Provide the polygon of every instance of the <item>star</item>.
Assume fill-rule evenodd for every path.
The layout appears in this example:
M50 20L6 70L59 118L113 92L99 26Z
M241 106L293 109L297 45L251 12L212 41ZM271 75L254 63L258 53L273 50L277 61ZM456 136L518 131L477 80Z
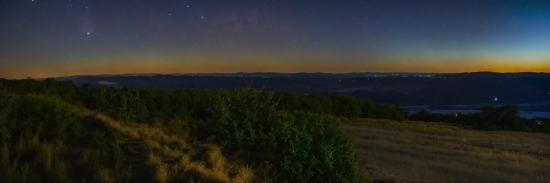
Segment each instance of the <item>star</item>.
M89 36L90 34L90 32L87 32L86 35Z

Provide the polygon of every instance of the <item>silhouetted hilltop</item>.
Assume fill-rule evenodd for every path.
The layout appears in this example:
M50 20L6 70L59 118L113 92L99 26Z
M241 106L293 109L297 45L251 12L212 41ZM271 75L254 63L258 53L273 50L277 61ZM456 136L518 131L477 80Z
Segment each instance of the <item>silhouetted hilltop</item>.
M150 74L141 75L137 74L125 75L77 76L57 79L70 79L78 85L86 83L108 85L118 88L126 87L135 88L161 88L168 91L172 91L181 88L192 88L202 90L214 90L222 88L231 89L250 85L256 88L262 88L266 90L292 92L312 95L316 95L326 92L337 94L351 95L361 98L370 98L378 102L399 103L403 105L438 104L462 104L466 105L483 104L503 104L542 103L550 100L550 73L504 73L476 72L474 73L440 74L428 73L355 73L341 74L319 73L242 73L220 74L176 74L172 75Z

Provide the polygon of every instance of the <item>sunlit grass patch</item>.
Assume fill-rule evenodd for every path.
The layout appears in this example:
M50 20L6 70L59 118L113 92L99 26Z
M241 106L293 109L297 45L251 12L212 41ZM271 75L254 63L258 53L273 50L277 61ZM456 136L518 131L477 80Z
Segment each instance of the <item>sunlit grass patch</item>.
M250 182L254 178L253 171L244 165L228 161L222 153L220 146L213 144L197 144L193 145L188 140L168 133L163 129L157 126L151 126L127 122L122 122L116 121L102 114L90 111L81 113L85 115L93 115L97 122L102 124L113 133L137 141L147 152L140 153L147 153L147 158L145 162L146 170L152 182L167 182L179 180L186 181L194 180L197 181L203 180L209 182Z

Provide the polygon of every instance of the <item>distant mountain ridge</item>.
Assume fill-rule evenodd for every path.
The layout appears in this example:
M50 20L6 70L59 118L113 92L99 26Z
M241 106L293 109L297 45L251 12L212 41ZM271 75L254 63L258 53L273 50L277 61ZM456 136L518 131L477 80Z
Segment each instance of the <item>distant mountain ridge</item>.
M361 98L370 98L374 101L405 105L448 105L503 104L542 103L550 100L550 73L503 73L477 72L473 73L440 74L434 73L302 73L239 73L219 74L215 73L205 74L141 74L86 76L76 76L57 78L59 80L69 79L79 85L87 83L109 85L118 88L126 87L137 88L160 88L169 91L185 88L203 90L232 89L250 85L256 88L262 88L266 90L282 92L292 92L313 95L317 95L325 92L344 95L351 95Z

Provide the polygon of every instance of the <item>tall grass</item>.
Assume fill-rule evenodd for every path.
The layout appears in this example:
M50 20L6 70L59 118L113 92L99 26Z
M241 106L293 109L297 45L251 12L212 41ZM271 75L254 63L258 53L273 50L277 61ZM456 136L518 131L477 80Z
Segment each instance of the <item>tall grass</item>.
M180 136L168 133L160 127L156 127L143 124L116 121L102 114L87 110L81 110L80 115L93 117L94 121L104 126L110 131L115 134L126 138L130 141L137 142L138 146L143 150L138 153L146 154L146 159L144 169L135 171L145 173L139 178L155 182L188 181L225 182L250 182L255 178L251 169L244 165L228 161L221 152L221 148L217 145L204 143L199 143L184 139ZM127 147L126 150L131 151L132 147Z
M58 182L70 182L69 177L71 173L69 167L65 161L69 153L67 145L70 142L69 137L80 137L81 127L77 122L75 114L68 110L68 105L61 101L55 98L45 96L33 95L19 96L0 91L0 98L3 98L4 105L0 105L0 129L2 137L0 143L1 154L0 159L0 176L4 182L39 182L47 180Z
M29 138L23 137L19 138L15 145L11 146L7 143L3 144L0 150L0 177L2 177L3 182L39 182L42 180L51 180L57 182L70 182L68 177L69 172L64 161L64 156L67 151L67 146L62 141L58 140L54 142L40 141L35 136Z

